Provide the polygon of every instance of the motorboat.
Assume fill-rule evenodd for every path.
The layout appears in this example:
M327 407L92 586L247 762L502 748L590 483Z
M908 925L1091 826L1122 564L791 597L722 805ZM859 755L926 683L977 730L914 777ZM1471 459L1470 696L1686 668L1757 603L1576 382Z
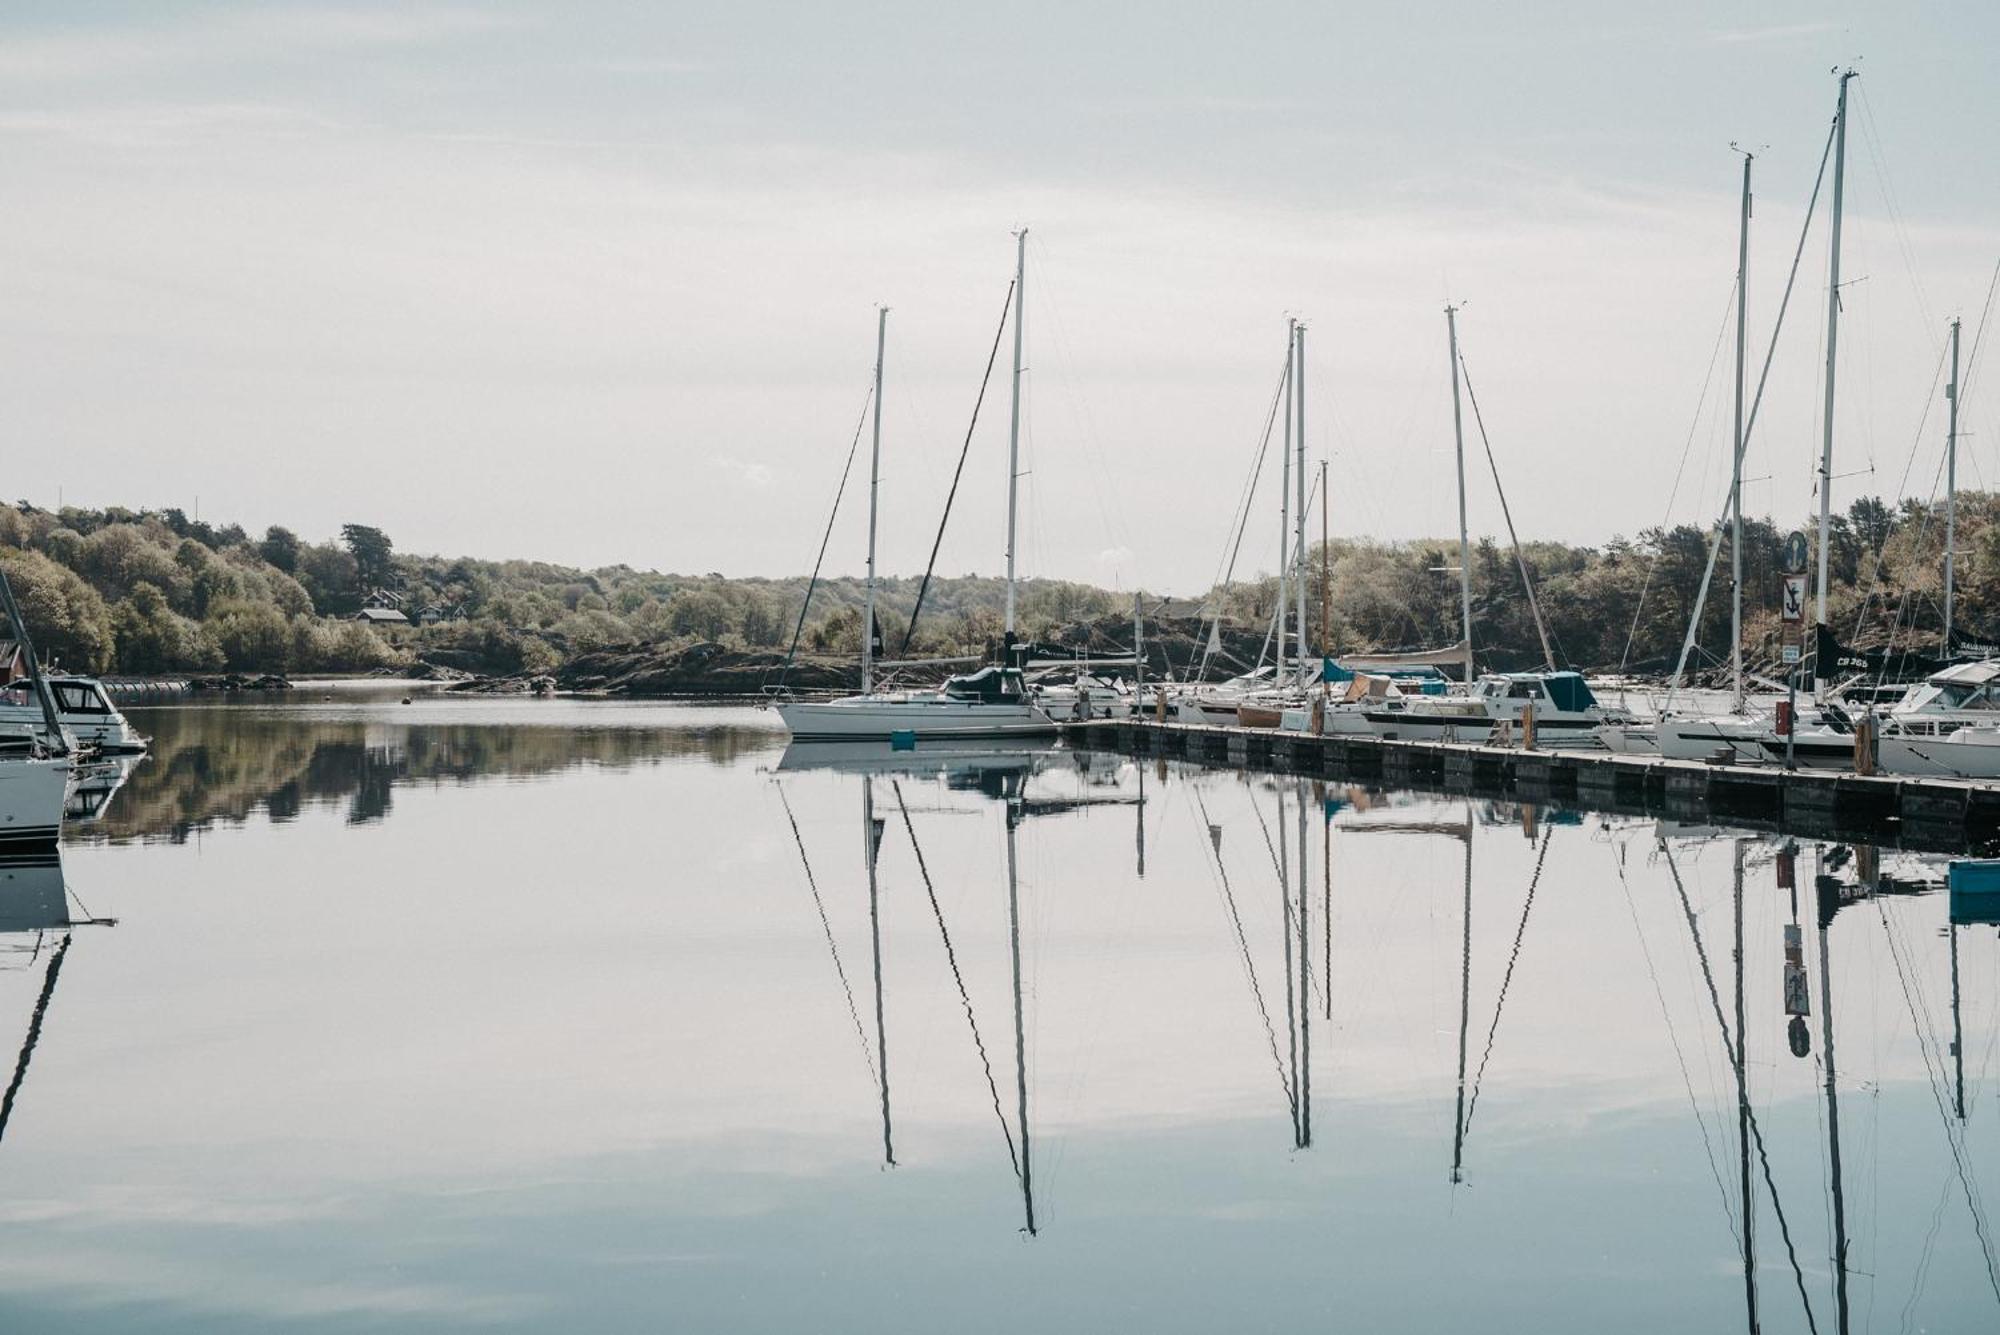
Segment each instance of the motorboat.
M100 681L82 676L50 675L44 678L55 704L58 719L79 746L93 747L102 755L141 755L149 744L113 704ZM29 679L23 678L0 685L0 724L22 724L34 729L44 725L44 716Z
M1877 739L1877 764L1881 772L1906 775L1987 779L2000 778L2000 722L1961 726L1943 737L1885 733Z
M1467 698L1482 704L1496 723L1508 724L1518 735L1528 708L1533 707L1536 745L1542 748L1599 749L1605 745L1597 733L1601 727L1630 725L1638 720L1628 709L1600 704L1582 674L1570 671L1486 674L1477 680Z

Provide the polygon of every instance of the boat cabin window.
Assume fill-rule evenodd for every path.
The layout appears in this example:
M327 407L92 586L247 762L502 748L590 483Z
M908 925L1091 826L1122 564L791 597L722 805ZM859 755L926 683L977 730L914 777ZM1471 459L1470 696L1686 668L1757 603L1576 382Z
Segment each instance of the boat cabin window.
M1543 693L1538 683L1530 682L1513 682L1507 692L1508 698L1517 699L1542 699Z
M65 713L105 714L110 712L109 706L96 686L92 683L74 682L55 682L52 687L59 710Z
M1991 685L1948 681L1928 683L1912 694L1903 708L1907 710L1987 710L2000 708L2000 702L1994 699Z

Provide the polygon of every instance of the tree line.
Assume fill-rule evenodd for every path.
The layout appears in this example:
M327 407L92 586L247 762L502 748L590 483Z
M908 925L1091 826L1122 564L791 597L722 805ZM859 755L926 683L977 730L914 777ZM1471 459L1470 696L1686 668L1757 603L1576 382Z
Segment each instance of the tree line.
M666 574L619 565L587 570L545 562L424 556L400 552L382 529L352 522L336 538L313 542L277 525L254 538L239 525L212 526L176 510L42 509L24 503L0 507L0 558L45 658L84 672L360 672L426 661L481 672L548 671L580 652L620 645L714 642L730 648L847 656L858 653L866 585L856 577L821 579L806 607L807 580ZM1542 658L1519 567L1527 566L1559 663L1591 670L1664 671L1678 654L1709 558L1710 532L1684 524L1593 547L1530 541L1519 555L1487 538L1472 547L1474 639L1486 667L1530 667ZM1341 541L1308 554L1308 620L1317 644L1322 592L1335 653L1454 644L1460 623L1456 541ZM1941 634L1943 523L1940 508L1911 500L1895 508L1871 496L1836 517L1831 529L1829 619L1844 640L1934 646ZM934 578L912 631L919 580L889 577L878 585L878 622L890 657L939 657L983 653L999 641L1006 585L996 576ZM1971 492L1959 498L1956 617L1961 637L1991 642L2000 626L2000 498ZM1130 616L1133 596L1067 580L1024 581L1017 616L1023 635L1052 642L1078 638L1081 625ZM1769 518L1745 520L1745 639L1752 657L1776 661L1782 530ZM1241 580L1198 601L1240 627L1268 624L1276 598L1275 577ZM1728 657L1730 553L1725 542L1699 630L1697 666ZM385 632L352 619L371 600L438 623Z

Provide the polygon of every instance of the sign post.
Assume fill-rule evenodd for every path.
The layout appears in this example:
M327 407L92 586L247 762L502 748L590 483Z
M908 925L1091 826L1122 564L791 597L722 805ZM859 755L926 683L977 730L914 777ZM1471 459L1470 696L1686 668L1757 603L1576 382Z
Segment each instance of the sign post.
M1786 771L1795 771L1795 739L1797 727L1796 689L1802 654L1804 615L1807 586L1808 547L1804 532L1794 531L1786 539L1783 551L1784 572L1781 587L1782 656L1786 667L1787 692Z

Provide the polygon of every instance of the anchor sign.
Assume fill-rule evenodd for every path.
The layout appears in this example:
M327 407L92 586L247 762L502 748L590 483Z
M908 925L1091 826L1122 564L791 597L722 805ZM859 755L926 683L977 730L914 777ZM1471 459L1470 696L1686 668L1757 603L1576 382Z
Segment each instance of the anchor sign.
M1783 577L1781 608L1781 620L1786 623L1799 623L1803 622L1807 581L1805 575L1788 575Z

